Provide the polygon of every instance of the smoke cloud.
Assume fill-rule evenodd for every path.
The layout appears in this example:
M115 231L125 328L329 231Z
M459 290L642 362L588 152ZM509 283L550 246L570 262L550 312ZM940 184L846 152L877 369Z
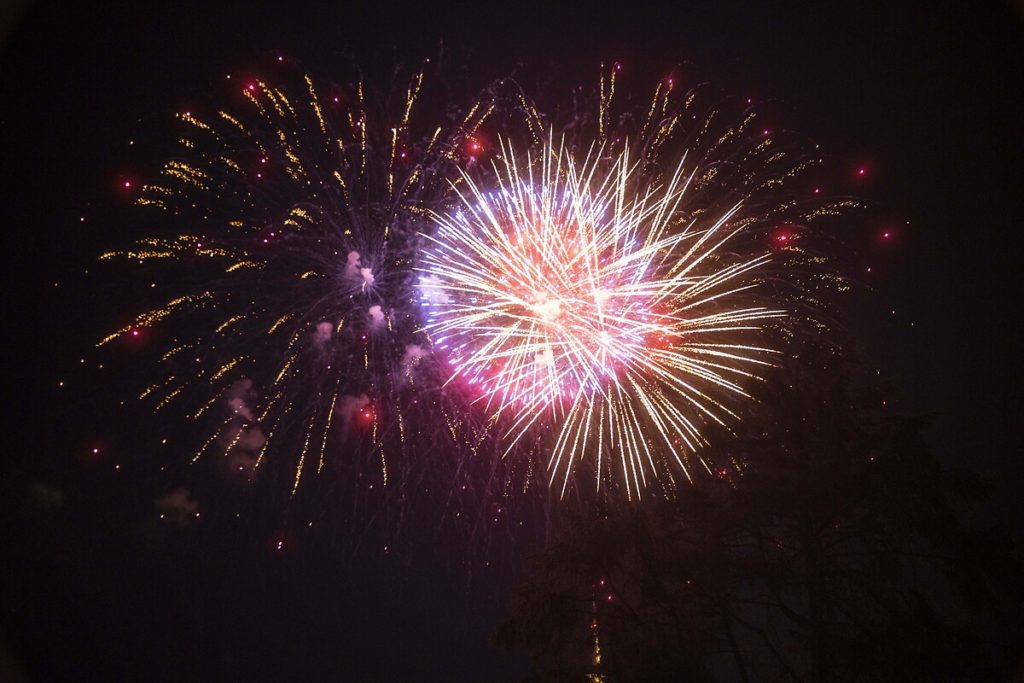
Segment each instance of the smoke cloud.
M317 348L322 349L325 344L330 341L334 330L332 323L325 321L319 323L316 327L314 334L314 343Z
M373 305L367 310L370 318L370 327L374 330L380 329L385 324L385 316L380 305Z

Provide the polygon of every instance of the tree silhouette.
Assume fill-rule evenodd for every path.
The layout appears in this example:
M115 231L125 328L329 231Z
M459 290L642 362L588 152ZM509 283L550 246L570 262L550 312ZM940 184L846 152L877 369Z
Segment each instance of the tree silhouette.
M977 474L942 468L930 453L923 435L927 419L880 415L882 393L855 385L855 367L833 353L802 353L800 365L781 369L762 395L768 397L738 437L716 440L729 446L715 460L730 464L712 478L640 505L597 503L567 516L553 542L535 560L531 577L520 587L510 614L495 636L499 645L531 656L537 681L586 680L618 681L704 680L783 681L997 680L1012 662L1009 644L1020 635L1010 618L1020 605L1020 566L1009 538L996 528L976 529L965 521L986 492ZM600 663L594 663L594 634L600 649Z

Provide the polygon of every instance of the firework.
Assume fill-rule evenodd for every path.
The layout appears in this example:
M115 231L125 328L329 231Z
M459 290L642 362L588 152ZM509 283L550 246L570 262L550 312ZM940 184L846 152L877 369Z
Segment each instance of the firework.
M563 494L575 461L591 450L599 473L605 458L616 458L626 490L637 495L666 455L688 474L687 460L704 442L700 419L739 418L718 395L724 392L749 396L742 384L767 365L772 349L755 344L762 322L785 314L781 309L752 305L747 293L770 254L725 259L722 254L742 227L732 223L739 205L708 222L688 219L680 207L693 176L682 161L663 186L638 186L636 165L625 150L606 165L599 146L578 163L564 148L549 142L537 164L504 147L496 187L483 190L467 176L460 209L433 217L439 228L423 258L422 298L431 315L427 324L436 348L447 352L453 375L479 388L479 401L489 413L511 415L510 448L539 423L555 430L548 468L552 479L561 474Z
M592 470L598 492L606 479L630 498L639 497L655 478L680 472L692 482L694 466L714 472L703 452L708 424L728 429L742 419L743 404L783 346L783 332L793 330L786 304L802 310L820 286L804 267L803 228L781 216L806 210L778 189L811 164L779 147L767 131L752 137L744 133L754 116L723 132L710 126L718 111L693 115L693 92L672 106L671 81L659 86L634 146L610 124L615 70L602 83L597 139L591 144L538 134L540 114L528 118L536 144L525 154L503 141L487 173L462 172L457 204L432 215L435 226L420 260L418 285L433 349L447 359L450 383L464 384L475 393L474 403L500 430L506 456L524 444L547 461L548 481L563 497L579 466ZM697 153L671 155L673 136L686 138ZM785 297L773 278L799 285ZM695 133L686 124L696 118Z
M162 341L158 376L139 396L156 410L183 415L197 424L192 463L210 455L249 481L272 463L293 497L311 477L337 467L351 490L388 489L404 502L414 489L457 492L480 486L474 525L497 522L515 491L526 492L546 462L549 482L564 496L578 471L592 470L598 490L620 490L635 499L656 479L673 488L676 474L715 469L706 454L709 425L734 426L804 308L817 306L824 280L810 274L803 222L838 210L838 205L797 201L786 188L814 161L784 145L784 137L756 131L751 111L732 124L716 105L700 110L701 98L662 82L645 108L614 117L615 68L600 80L597 117L574 110L557 143L552 122L510 81L495 83L456 117L445 102L443 125L420 125L416 114L424 74L413 74L392 98L371 96L360 81L321 91L307 75L285 88L256 79L239 84L237 105L208 115L183 111L182 149L138 195L137 204L162 216L161 229L101 259L137 264L162 298L99 343L140 336ZM500 143L486 145L485 123Z
M251 479L273 459L293 496L304 480L330 466L331 447L343 442L353 480L364 477L363 486L387 487L394 472L392 459L419 430L416 412L430 410L429 427L436 432L438 395L416 395L425 349L411 284L413 255L427 208L450 193L451 168L463 162L470 139L489 113L488 103L480 100L457 120L417 129L414 113L423 81L423 73L413 74L395 99L376 103L360 81L321 91L307 75L289 89L254 79L240 84L235 106L205 116L189 111L178 115L185 128L181 152L164 166L157 181L142 186L136 204L156 212L164 233L147 236L130 248L104 253L100 259L138 264L166 298L102 340L98 346L140 334L168 342L158 364L163 373L139 395L156 410L186 415L198 425L188 432L205 434L189 457L194 462L208 454L218 456L227 470Z

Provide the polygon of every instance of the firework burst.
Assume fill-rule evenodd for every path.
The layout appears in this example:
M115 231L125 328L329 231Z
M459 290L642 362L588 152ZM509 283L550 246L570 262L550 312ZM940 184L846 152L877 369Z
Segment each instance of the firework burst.
M417 394L426 353L412 286L412 264L427 208L449 195L453 167L464 162L469 141L490 110L482 100L456 120L416 130L414 113L423 81L423 72L413 75L396 96L373 102L360 81L320 92L307 75L289 89L255 79L240 85L241 104L204 116L189 111L178 115L185 128L180 155L165 164L157 180L142 187L136 204L156 212L165 233L145 237L129 248L103 254L101 260L139 264L166 298L102 340L98 346L140 334L167 343L158 362L163 374L139 395L157 411L184 413L206 434L189 457L194 462L206 455L219 455L227 470L251 480L273 460L293 496L306 479L331 467L329 453L342 451L347 457L334 465L365 488L386 488L394 479L396 459L425 422L433 434L456 430L437 430L439 395Z
M732 431L756 400L756 387L796 334L824 332L821 313L829 293L846 286L811 247L809 222L847 209L851 202L825 200L801 184L802 174L820 162L796 136L757 127L758 113L748 107L737 120L725 114L722 101L709 103L701 89L680 92L671 78L659 83L643 117L632 109L615 116L617 64L600 79L597 119L576 113L557 142L553 124L523 98L523 146L502 140L489 168L461 170L457 200L443 211L432 211L433 227L419 261L419 287L427 330L436 353L446 359L448 382L469 388L474 405L497 431L504 456L537 457L546 464L548 482L563 497L578 473L590 471L597 492L605 484L636 499L657 479L666 493L675 490L677 473L692 481L697 468L719 477L722 471L706 455L711 430Z
M781 309L751 304L757 276L771 254L735 255L725 251L747 224L733 222L740 205L710 219L694 219L685 204L693 173L682 159L662 185L644 184L627 148L607 162L603 148L595 145L579 163L560 145L549 142L538 159L518 159L512 147L503 146L500 165L495 165L496 186L484 190L467 177L458 210L433 216L438 228L424 254L420 287L435 348L448 354L452 376L475 386L484 409L492 415L509 415L508 449L537 427L553 432L548 468L551 481L560 476L563 495L576 461L593 456L599 488L604 459L617 460L618 479L630 495L638 495L668 460L689 476L693 456L704 443L701 422L740 418L728 405L728 395L750 397L744 386L768 365L772 349L757 343L765 321L786 315Z

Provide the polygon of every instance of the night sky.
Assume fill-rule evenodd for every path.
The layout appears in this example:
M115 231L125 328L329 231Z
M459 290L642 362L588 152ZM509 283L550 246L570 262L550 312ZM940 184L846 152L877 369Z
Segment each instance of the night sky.
M372 77L446 49L479 85L517 69L551 95L595 82L601 62L621 61L624 78L641 93L674 68L743 96L781 101L782 124L811 136L834 160L827 190L862 197L872 206L843 237L855 274L869 289L851 309L849 323L871 367L894 386L895 412L932 415L931 444L944 464L974 468L996 488L988 516L1003 519L1022 537L1024 518L1018 495L1024 476L1018 427L1021 416L1018 238L1022 211L1020 102L1024 102L1024 7L1017 3L756 3L623 3L585 10L545 3L444 4L430 3L215 4L186 1L95 9L87 3L24 3L0 14L0 134L6 326L3 527L2 591L4 666L33 680L167 680L304 676L337 680L517 680L526 664L487 646L514 577L516 560L500 573L480 569L470 588L453 563L426 553L415 565L379 563L360 568L337 553L327 531L286 558L268 551L260 529L191 526L189 534L161 536L145 526L159 482L132 473L130 448L150 429L146 411L118 404L132 393L125 377L77 367L96 339L112 326L111 288L86 273L98 253L138 233L122 216L117 180L157 166L174 111L223 99L225 73L263 69L281 56L328 80L334 68L353 59ZM64 502L52 510L28 492L40 482L60 489ZM119 290L112 301L131 301L132 293Z

